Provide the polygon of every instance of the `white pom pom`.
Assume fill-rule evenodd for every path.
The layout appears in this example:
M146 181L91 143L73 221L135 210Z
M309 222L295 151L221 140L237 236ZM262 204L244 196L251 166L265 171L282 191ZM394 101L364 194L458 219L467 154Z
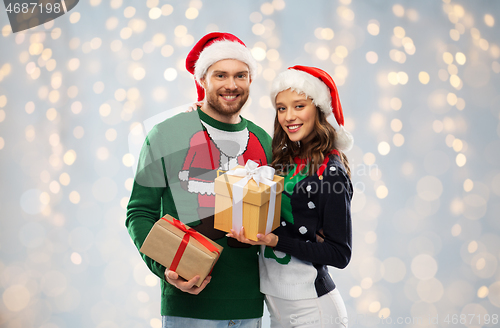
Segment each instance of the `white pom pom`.
M331 114L326 117L327 122L331 124L334 128L336 132L337 136L337 141L336 139L335 145L336 149L343 151L347 151L351 149L353 145L353 138L351 134L345 129L343 125L339 125L335 118L336 117L332 114Z
M352 148L353 144L353 138L351 134L341 125L337 130L336 128L337 135L337 139L335 143L336 148L342 151L348 151Z

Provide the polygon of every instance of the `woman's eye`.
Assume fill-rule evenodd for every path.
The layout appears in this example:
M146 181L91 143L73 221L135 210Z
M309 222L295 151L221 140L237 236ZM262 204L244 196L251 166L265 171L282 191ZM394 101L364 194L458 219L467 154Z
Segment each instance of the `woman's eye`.
M283 107L278 107L277 110L279 111L283 111L286 109Z

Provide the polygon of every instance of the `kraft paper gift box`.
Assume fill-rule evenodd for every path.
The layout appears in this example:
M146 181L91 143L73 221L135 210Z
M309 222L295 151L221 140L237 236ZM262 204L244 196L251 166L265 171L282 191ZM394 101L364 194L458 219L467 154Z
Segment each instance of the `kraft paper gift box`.
M251 240L257 241L256 235L259 233L266 234L277 228L280 222L281 199L284 183L284 178L279 176L274 175L274 169L264 166L259 168L271 169L272 174L267 174L268 179L264 182L261 178L259 186L254 179L249 179L241 176L231 175L233 171L241 171L248 166L248 161L246 167L238 166L225 174L221 175L215 179L214 190L216 195L215 204L215 211L214 228L220 230L227 232L234 228L238 233L243 225L246 237ZM239 214L235 213L234 206L234 187L238 182L241 188L242 178L248 180L247 182L243 181L242 203L240 203ZM274 213L268 214L271 200L274 196ZM272 187L267 184L275 184L275 194L271 190ZM259 165L253 161L253 167L249 170L253 170Z
M210 273L221 253L224 248L169 215L167 215L156 222L146 238L140 250L144 254L171 270L176 272L184 279L189 280L198 274L200 278L196 286L200 286L204 280Z

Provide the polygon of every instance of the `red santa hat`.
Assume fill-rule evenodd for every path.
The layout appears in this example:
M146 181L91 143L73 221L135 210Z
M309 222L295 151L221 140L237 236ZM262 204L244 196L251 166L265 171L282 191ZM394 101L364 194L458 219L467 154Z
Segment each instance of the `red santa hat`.
M252 81L255 78L257 70L257 64L250 51L240 39L230 33L214 32L206 35L200 39L189 53L186 60L186 67L189 72L194 75L198 94L198 102L204 99L205 92L203 88L200 84L200 80L204 77L210 66L221 60L228 59L236 59L248 65Z
M344 127L344 118L337 88L333 80L329 74L319 68L303 66L292 66L280 74L273 82L271 90L271 98L276 108L276 97L279 92L289 89L298 93L306 95L325 115L328 122L333 126L337 133L336 148L343 151L347 151L351 149L353 145L353 137Z

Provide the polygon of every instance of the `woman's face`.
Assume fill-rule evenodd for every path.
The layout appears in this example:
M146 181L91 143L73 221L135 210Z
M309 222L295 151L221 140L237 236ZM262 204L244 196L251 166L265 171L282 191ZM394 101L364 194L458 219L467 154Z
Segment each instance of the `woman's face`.
M315 133L314 128L317 112L316 106L314 104L311 99L290 89L288 89L279 93L276 97L276 104L278 120L281 126L288 136L290 140L295 142L300 141L305 144L314 137Z

